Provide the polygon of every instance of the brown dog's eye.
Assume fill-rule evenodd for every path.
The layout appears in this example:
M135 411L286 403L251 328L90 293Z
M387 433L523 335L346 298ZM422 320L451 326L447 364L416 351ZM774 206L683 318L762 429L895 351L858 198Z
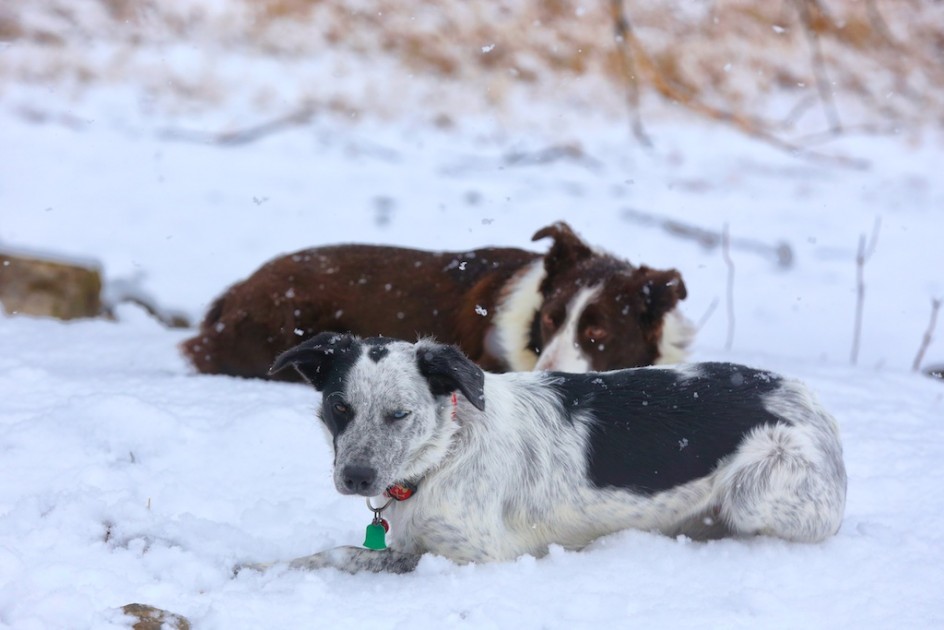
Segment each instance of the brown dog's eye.
M349 407L342 403L335 403L333 406L335 412L343 415L349 413Z
M584 337L592 341L597 342L604 341L609 335L608 330L601 326L589 326L584 329Z

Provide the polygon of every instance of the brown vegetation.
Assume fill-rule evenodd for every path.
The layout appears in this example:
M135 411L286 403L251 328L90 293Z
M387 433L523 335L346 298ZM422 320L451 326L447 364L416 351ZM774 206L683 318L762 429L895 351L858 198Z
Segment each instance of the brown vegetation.
M839 131L855 127L884 130L915 122L941 123L944 97L944 3L913 0L786 0L777 3L742 0L656 3L510 0L482 3L449 0L429 4L403 0L237 0L218 8L198 0L170 5L153 0L52 0L42 3L14 3L0 10L0 36L9 46L0 59L0 83L65 81L79 88L101 82L136 82L157 98L214 106L232 96L218 66L234 56L255 52L270 57L286 71L280 78L259 79L252 100L262 107L284 99L277 94L293 81L296 101L384 114L414 111L419 102L433 119L479 112L524 96L529 102L560 103L613 115L623 111L628 81L633 100L650 115L679 106L746 129ZM192 64L155 63L139 53L187 45L206 58L195 77ZM320 77L338 77L337 82L314 81L310 64L320 64ZM614 7L622 9L628 29L620 30Z

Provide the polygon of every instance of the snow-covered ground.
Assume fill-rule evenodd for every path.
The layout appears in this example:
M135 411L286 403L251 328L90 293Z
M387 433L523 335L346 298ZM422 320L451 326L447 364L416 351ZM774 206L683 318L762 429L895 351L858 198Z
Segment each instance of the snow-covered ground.
M224 119L140 117L134 96L121 90L93 92L76 102L61 94L7 87L0 113L4 153L0 174L0 244L100 260L109 280L131 280L162 303L198 318L212 297L274 255L315 244L360 241L449 250L501 244L542 249L529 236L550 222L565 218L590 242L639 263L681 269L690 293L683 310L702 325L692 358L740 361L808 380L841 423L850 480L846 519L837 537L812 547L765 539L694 543L641 532L622 532L577 553L554 548L548 557L493 565L457 566L440 558L425 558L415 575L395 576L286 571L231 573L237 562L287 559L336 545L360 543L369 515L361 500L338 496L330 481L331 456L312 414L318 396L307 387L192 374L175 349L188 331L167 331L134 306L119 307L119 321L60 322L0 315L0 626L14 628L102 628L127 624L117 608L138 601L185 615L199 628L694 627L922 628L944 626L944 384L909 371L929 319L931 298L944 295L944 180L939 176L944 146L934 134L901 137L849 137L827 148L871 162L864 171L798 160L720 127L667 118L650 121L656 150L634 148L623 123L568 118L527 133L480 118L446 131L408 122L346 121L323 117L245 145L228 147L166 139L166 128L219 130ZM720 252L629 219L631 209L718 231L728 223L732 238L791 245L796 262L785 270L763 255L735 246L735 337L726 351L725 265ZM881 219L875 251L865 267L866 303L859 365L849 365L855 304L855 256L860 234L870 234ZM25 102L52 114L45 124L22 117ZM927 361L944 361L940 341L929 349ZM246 127L260 120L240 113Z

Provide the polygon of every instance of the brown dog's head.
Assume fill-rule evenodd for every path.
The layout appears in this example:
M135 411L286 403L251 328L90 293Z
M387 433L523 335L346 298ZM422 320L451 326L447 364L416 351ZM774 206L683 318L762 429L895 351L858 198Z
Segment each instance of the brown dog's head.
M688 295L680 273L676 269L658 270L646 266L636 267L628 262L594 250L582 241L566 223L559 222L536 231L532 241L550 237L554 241L544 259L546 275L540 286L543 302L539 314L539 336L542 348L536 369L579 372L599 371L681 361L692 334L691 327L676 310L677 303Z

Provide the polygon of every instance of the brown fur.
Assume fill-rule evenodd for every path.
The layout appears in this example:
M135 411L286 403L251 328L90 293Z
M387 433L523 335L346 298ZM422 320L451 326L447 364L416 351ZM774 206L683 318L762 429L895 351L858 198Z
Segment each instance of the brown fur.
M513 248L486 248L463 253L443 253L372 245L338 245L308 249L273 259L245 280L232 286L210 306L197 335L182 344L182 350L200 372L264 378L276 355L322 331L350 332L362 336L386 336L410 341L430 335L442 343L454 344L486 370L508 371L506 358L492 354L484 341L500 301L505 295L510 278L542 255ZM599 316L611 317L620 329L613 332L624 340L600 355L602 369L649 364L656 358L662 315L686 294L678 272L636 268L624 261L592 252L566 224L558 223L538 231L534 238L552 237L555 241L544 261L548 276L540 286L547 306L570 295L565 288L569 283L579 286L617 278L616 288L634 295L613 295L607 286L602 299L613 303L595 306ZM679 285L658 304L645 304L641 291L645 282L660 282L677 277ZM538 353L542 345L538 316L535 312L530 347ZM275 378L293 378L287 371Z

